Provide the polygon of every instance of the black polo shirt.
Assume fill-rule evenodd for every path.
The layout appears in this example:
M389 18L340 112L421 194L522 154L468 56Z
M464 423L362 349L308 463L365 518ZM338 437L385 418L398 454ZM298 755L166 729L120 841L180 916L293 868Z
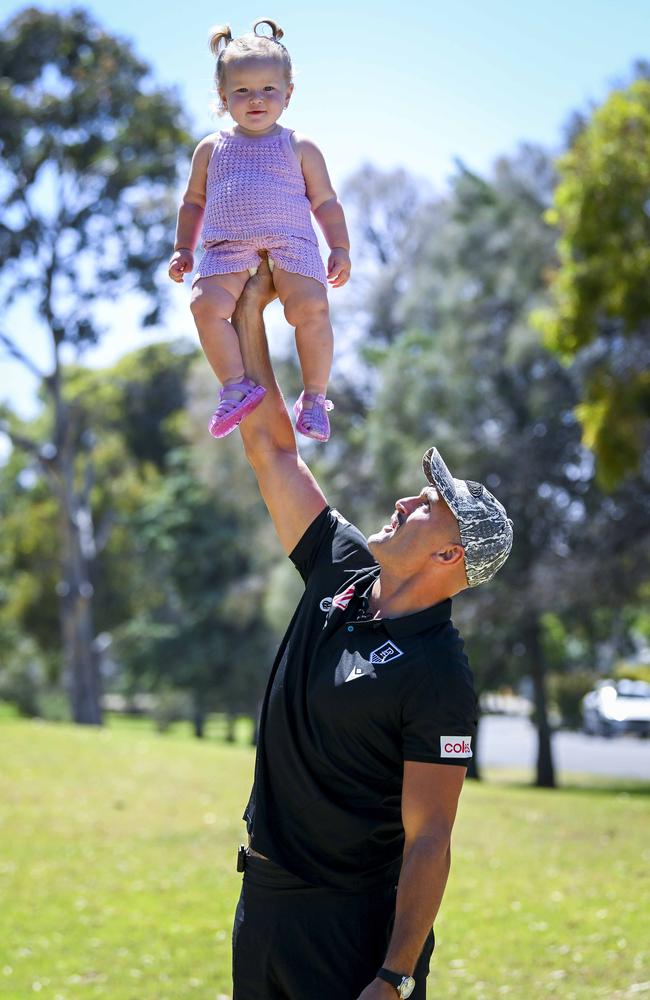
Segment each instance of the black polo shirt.
M244 815L253 848L308 882L357 892L399 874L404 838L401 818L401 795L404 760L467 766L477 722L477 708L471 673L460 636L450 620L451 599L410 616L374 620L367 611L367 597L379 571L362 533L328 507L312 523L290 556L305 581L306 589L281 644L272 669L262 709L253 791Z

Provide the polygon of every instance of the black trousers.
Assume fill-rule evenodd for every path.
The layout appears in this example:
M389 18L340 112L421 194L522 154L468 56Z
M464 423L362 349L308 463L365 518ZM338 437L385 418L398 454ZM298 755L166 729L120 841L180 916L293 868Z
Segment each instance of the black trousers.
M361 894L348 893L309 885L271 862L248 856L233 928L233 960L234 1000L354 1000L374 978L385 957L395 915L396 888L393 884ZM429 962L434 946L434 936L431 930L414 973L416 984L411 1000L425 1000Z

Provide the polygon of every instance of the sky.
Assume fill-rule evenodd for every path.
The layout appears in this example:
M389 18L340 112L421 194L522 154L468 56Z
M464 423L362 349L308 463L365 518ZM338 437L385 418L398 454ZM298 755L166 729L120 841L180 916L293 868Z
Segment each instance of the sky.
M266 11L246 0L221 5L201 0L183 4L169 0L143 0L119 4L112 0L94 0L84 5L102 26L130 41L138 55L150 64L157 83L176 88L198 138L230 122L212 114L214 60L206 46L210 26L229 22L234 34L243 34L261 16L269 16L282 26L295 71L295 93L281 123L313 138L323 151L336 187L366 160L382 168L402 166L443 192L457 159L484 175L499 155L513 152L522 140L560 151L569 114L603 100L615 84L628 78L635 59L650 58L650 1L646 0L546 0L544 4L518 3L513 0L469 0L389 3L384 0L331 1L317 6L291 0L266 0ZM146 341L126 305L116 329L86 361L103 365ZM0 359L0 395L26 414L34 409L34 386L16 365ZM174 289L165 327L147 333L148 340L181 333L193 336L188 285ZM0 25L26 5L0 0ZM71 5L41 1L39 8L67 12Z

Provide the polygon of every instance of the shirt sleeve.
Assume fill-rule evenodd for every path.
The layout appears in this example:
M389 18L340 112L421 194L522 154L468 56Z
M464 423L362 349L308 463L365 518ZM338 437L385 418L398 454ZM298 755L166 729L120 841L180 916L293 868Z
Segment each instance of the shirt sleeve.
M404 760L466 766L473 755L478 719L478 705L474 689L472 673L464 657L453 657L440 669L429 669L420 683L414 686L404 703L402 714L402 743Z
M313 521L289 556L306 584L317 566L321 565L329 570L333 567L342 571L354 570L372 565L374 561L369 551L364 537L360 531L343 518L339 512L332 508L325 508Z
M330 508L326 508L319 513L306 530L289 557L306 583L321 551L333 537L337 523L332 516Z

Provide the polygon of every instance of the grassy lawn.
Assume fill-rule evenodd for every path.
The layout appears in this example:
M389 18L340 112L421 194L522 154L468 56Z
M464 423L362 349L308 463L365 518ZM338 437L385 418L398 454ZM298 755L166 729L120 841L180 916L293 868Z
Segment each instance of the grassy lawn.
M252 777L253 751L247 747L196 741L181 733L159 736L148 726L113 725L101 731L4 718L0 726L0 998L56 1000L179 1000L230 997L230 924L239 886L233 857L244 830L240 820ZM494 1000L506 996L517 1000L650 997L650 942L646 906L650 895L649 787L627 782L612 786L577 780L559 791L532 790L519 776L493 773L485 785L467 784L458 816L452 874L437 926L437 942L429 995L437 1000Z

